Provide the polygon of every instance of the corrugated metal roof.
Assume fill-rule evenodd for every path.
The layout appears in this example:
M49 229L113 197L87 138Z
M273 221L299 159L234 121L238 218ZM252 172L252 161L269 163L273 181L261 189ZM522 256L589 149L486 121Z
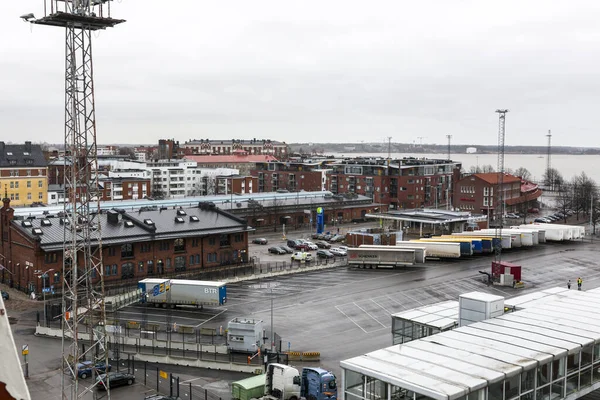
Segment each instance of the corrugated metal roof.
M96 214L91 222L95 224L100 223L103 244L133 242L168 239L190 236L200 236L209 234L242 232L247 230L246 224L239 219L225 212L215 209L185 208L185 215L178 215L177 210L173 209L160 211L128 212L120 213L118 222L108 222L108 213ZM65 232L60 218L25 220L30 222L31 226L24 227L21 221L16 220L12 221L13 225L29 237L39 240L42 248L47 251L62 249ZM98 240L99 234L98 230L91 230L92 242ZM33 234L33 229L41 229L41 235ZM128 228L124 222L128 220L134 222ZM181 217L184 222L176 222L175 217ZM196 222L191 221L190 216L198 217ZM151 220L153 225L146 224L144 220ZM50 225L45 226L43 221L49 221ZM70 232L67 232L67 240L70 240Z
M568 291L553 288L541 294L529 295L518 303L526 309L505 314L499 317L430 336L401 345L396 345L341 362L342 368L362 373L439 400L455 399L464 395L466 391L475 390L500 378L501 374L513 375L524 369L531 369L540 364L550 362L557 357L561 357L581 351L581 347L600 342L600 290L587 292L574 290ZM417 315L416 310L396 315Z

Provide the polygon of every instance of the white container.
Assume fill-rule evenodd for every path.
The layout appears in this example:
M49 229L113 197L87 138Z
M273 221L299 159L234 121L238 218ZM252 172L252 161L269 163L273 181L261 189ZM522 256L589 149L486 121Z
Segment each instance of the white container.
M459 296L459 326L463 326L499 316L504 313L504 297L489 294L480 292L470 292Z

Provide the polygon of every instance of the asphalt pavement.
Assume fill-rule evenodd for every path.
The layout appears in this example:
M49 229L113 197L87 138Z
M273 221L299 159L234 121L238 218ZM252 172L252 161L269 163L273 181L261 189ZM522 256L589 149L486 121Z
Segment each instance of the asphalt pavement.
M503 253L503 260L521 265L525 288L487 286L479 270L490 270L492 256L479 256L451 261L429 261L421 267L390 270L367 270L344 267L272 278L257 279L228 285L228 302L224 307L200 310L174 310L171 318L181 318L182 324L220 329L235 317L260 318L269 327L272 312L275 331L282 337L284 349L299 351L317 351L321 353L321 366L340 374L339 361L392 345L390 314L445 300L457 300L460 294L472 291L481 291L511 297L554 286L566 286L567 280L575 281L580 276L584 281L583 290L600 286L600 260L597 256L600 243L587 241L544 244L536 247L507 250ZM60 376L59 372L60 340L32 337L32 330L25 320L12 327L18 347L26 343L30 345L30 388L34 399L58 399L60 394ZM125 396L141 398L147 389L138 383L134 387L115 390L112 397ZM164 321L168 310L148 308L147 321ZM133 305L119 312L122 318L138 318L145 311ZM187 369L181 371L189 379L196 379L199 383L209 371ZM222 388L235 379L224 373L212 383ZM279 232L269 239L277 240Z

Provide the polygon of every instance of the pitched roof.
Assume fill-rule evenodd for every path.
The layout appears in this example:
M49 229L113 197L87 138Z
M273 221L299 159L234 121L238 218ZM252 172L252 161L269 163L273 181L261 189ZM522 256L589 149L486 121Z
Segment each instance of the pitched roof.
M242 232L248 229L244 221L228 213L215 208L203 209L197 207L193 208L127 212L123 210L110 210L94 216L92 224L100 222L103 244L122 244L122 243L204 236L213 234ZM48 219L38 219L12 220L13 225L28 237L39 240L42 250L51 251L62 249L64 234L64 218L50 218ZM99 236L98 230L91 229L92 242L97 241ZM116 217L116 221L109 221L109 213L112 217ZM70 240L69 230L65 240ZM181 218L178 222L176 218Z
M259 162L278 161L274 156L270 155L190 155L185 157L186 159L200 163L252 163Z
M15 167L15 168L22 167L46 167L47 163L40 145L32 145L31 142L25 142L25 144L6 144L0 141L0 167L4 167L8 168Z
M498 184L500 174L496 172L491 173L477 173L472 175L476 177L485 181L490 184ZM521 178L505 173L504 175L503 182L504 183L521 182Z

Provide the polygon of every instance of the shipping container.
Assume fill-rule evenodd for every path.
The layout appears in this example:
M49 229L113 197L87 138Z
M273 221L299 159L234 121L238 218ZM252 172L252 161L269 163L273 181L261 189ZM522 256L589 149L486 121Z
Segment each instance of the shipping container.
M265 388L265 382L266 374L263 374L244 379L239 381L233 382L231 387L232 391L232 400L246 400L257 399L263 396Z
M474 253L472 240L466 240L462 241L458 239L450 240L439 238L434 239L434 238L429 239L423 238L425 239L412 240L409 242L420 243L455 243L459 245L460 251L460 256L472 256Z
M170 279L148 278L139 282L138 286L142 291L142 302L146 302L165 307L169 306L173 307L179 305L192 305L196 306L209 305L223 305L226 301L226 283L222 282L205 281Z
M459 296L459 326L463 326L489 319L502 315L504 312L504 297L503 297L481 292L470 292Z

